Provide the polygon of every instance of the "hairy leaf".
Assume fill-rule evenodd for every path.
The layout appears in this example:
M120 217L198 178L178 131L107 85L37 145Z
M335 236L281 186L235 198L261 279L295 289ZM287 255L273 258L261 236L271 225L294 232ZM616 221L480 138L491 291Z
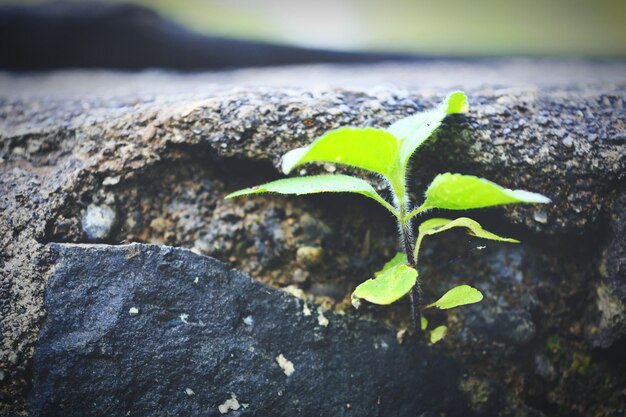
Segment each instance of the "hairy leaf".
M458 174L447 173L436 176L426 191L426 200L420 209L433 208L456 210L463 210L515 203L551 203L550 199L540 194L521 190L512 190L504 188L488 180L474 176Z
M430 342L433 344L437 343L445 337L447 333L447 326L443 325L437 327L430 332Z
M292 150L284 155L282 165L283 172L287 174L300 165L310 162L327 162L352 166L368 170L391 178L394 174L394 169L396 168L400 145L396 137L384 130L371 128L352 128L346 127L328 132L307 146Z
M376 272L375 273L375 277L376 277L387 270L398 265L405 264L409 263L408 262L406 254L402 252L398 252L391 260L386 263L385 264L382 269Z
M480 302L483 298L482 292L468 285L462 285L452 289L447 292L438 300L434 303L427 306L427 308L436 307L443 309L448 309L463 305Z
M450 114L467 112L467 97L462 91L457 91L449 94L445 100L436 109L422 113L418 113L408 117L398 120L386 130L402 141L400 153L400 161L405 168L411 156L420 145L431 136L434 131L440 126L444 118Z
M480 238L513 243L519 243L519 240L499 236L483 229L481 225L472 219L463 217L452 220L443 218L434 218L427 220L420 224L416 241L414 253L414 257L417 259L423 238L426 236L442 232L457 227L467 228L470 235Z
M385 271L379 275L374 279L370 279L357 286L352 295L352 299L364 299L374 304L385 305L392 303L408 293L415 284L418 274L416 270L409 266L400 264Z
M298 195L329 192L345 192L356 193L364 195L375 200L396 215L395 209L380 196L369 183L364 180L346 175L321 175L317 176L310 176L287 178L278 180L261 185L236 191L226 196L226 199L243 196L271 192L283 194L291 194Z

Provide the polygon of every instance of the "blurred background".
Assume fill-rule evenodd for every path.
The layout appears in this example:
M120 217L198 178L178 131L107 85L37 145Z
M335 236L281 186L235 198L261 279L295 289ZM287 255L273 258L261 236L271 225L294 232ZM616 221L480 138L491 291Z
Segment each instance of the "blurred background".
M283 0L108 0L99 3L134 3L153 9L165 18L198 33L299 46L338 50L393 52L432 56L493 56L508 55L605 58L626 58L626 0L385 0L317 0L305 1ZM14 4L33 6L49 3L43 0L0 1L0 5ZM85 0L76 3L90 3Z

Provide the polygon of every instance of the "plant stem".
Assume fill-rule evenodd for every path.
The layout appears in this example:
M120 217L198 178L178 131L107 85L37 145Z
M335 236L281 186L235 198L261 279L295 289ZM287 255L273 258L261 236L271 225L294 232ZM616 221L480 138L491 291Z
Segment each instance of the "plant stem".
M400 196L396 202L396 208L399 215L397 216L401 237L401 242L409 265L417 271L417 261L414 254L415 242L412 231L412 217L426 208L421 207L417 208L407 215L406 211L410 204L409 197L405 194L406 188L403 182L402 193L393 195ZM411 289L409 294L410 298L412 323L412 333L415 334L421 332L421 315L422 295L419 272L415 284ZM392 194L394 192L392 187Z
M404 214L403 220L405 221L410 219L416 215L424 211L428 210L428 207L423 205L415 209L409 213L405 215Z
M421 331L421 314L422 294L419 275L418 276L415 284L411 289L410 293L411 311L413 330L414 333ZM417 270L417 266L415 260L413 252L414 247L414 243L411 228L411 221L410 219L401 223L400 227L402 243L409 265Z

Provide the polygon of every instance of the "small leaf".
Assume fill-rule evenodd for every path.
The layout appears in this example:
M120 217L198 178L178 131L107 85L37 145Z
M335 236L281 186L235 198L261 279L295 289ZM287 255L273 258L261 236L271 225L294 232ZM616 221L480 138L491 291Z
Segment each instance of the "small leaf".
M463 210L515 203L551 203L550 199L540 194L521 190L513 190L507 189L485 179L468 175L445 173L437 176L431 183L426 192L426 200L422 206L424 208L437 208L455 210Z
M462 285L452 289L447 292L438 300L434 303L427 306L427 308L436 307L443 309L448 309L463 305L480 302L483 298L482 292L468 285Z
M430 235L438 233L457 227L463 227L468 229L468 233L473 236L486 239L515 243L519 243L517 239L502 237L497 235L483 229L479 223L472 219L463 217L452 220L443 218L432 218L422 223L419 227L419 234Z
M369 183L361 179L345 175L321 175L317 176L310 176L287 178L282 179L261 185L236 191L226 196L226 199L243 196L271 192L283 194L291 194L298 195L329 192L344 192L357 193L366 196L375 200L396 215L395 211L392 206L383 199L374 189Z
M427 233L431 231L435 231L439 228L446 225L453 220L442 218L431 218L421 223L418 229L419 233L423 234Z
M421 330L424 331L427 329L428 324L428 320L423 316L421 316Z
M457 227L462 227L467 228L470 235L480 238L513 243L519 243L519 241L511 238L501 237L488 231L484 230L480 224L472 219L463 217L452 220L443 218L432 218L421 223L418 229L418 236L416 240L414 256L417 259L423 238L426 236L438 233Z
M287 174L300 165L311 162L326 162L347 165L368 170L392 178L400 147L400 142L391 134L384 130L371 128L352 128L346 127L328 132L307 146L292 150L284 155L282 165L283 172Z
M391 260L386 263L385 264L382 269L376 272L375 273L375 277L376 277L387 270L391 268L397 266L395 265L407 264L408 262L406 254L402 252L398 252Z
M445 100L436 109L422 113L415 114L399 120L393 124L386 130L402 141L400 156L403 166L406 166L411 156L420 145L431 136L434 131L438 128L445 117L450 114L467 112L467 97L462 91L457 91L449 94Z
M387 270L374 279L370 279L357 286L352 295L352 299L364 299L372 303L382 305L387 305L392 303L408 293L415 284L418 274L416 270L409 266L400 264Z
M430 332L430 342L433 344L437 343L445 337L447 333L447 326L443 325L437 327Z

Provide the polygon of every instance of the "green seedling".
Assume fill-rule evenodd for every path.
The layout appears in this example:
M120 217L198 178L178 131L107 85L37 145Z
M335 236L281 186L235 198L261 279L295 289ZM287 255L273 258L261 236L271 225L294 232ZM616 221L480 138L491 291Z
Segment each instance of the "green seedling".
M396 218L399 227L400 244L403 249L372 278L357 286L352 295L352 304L358 308L362 300L381 305L390 304L408 294L411 299L413 328L426 330L427 322L422 316L422 310L430 308L448 309L481 301L483 297L480 291L467 285L461 285L450 290L438 300L430 304L423 305L420 279L418 272L418 256L422 242L425 237L458 227L466 229L470 235L478 238L516 243L515 239L501 237L485 230L474 220L464 217L454 219L432 218L421 223L414 238L412 222L415 217L432 209L465 210L517 203L549 203L550 199L540 194L521 190L509 190L480 177L451 173L438 174L428 187L421 205L411 203L407 187L407 172L411 156L433 133L447 115L467 112L467 97L462 91L450 93L437 108L398 120L386 129L344 127L328 132L307 146L289 151L282 159L282 170L287 175L296 167L309 163L332 163L366 170L381 176L387 184L391 195L390 202L383 198L368 181L348 175L318 175L286 178L231 193L225 198L230 198L271 192L275 193L299 195L329 192L345 192L361 194L378 202ZM430 333L431 344L442 339L446 332L445 326L439 326Z

